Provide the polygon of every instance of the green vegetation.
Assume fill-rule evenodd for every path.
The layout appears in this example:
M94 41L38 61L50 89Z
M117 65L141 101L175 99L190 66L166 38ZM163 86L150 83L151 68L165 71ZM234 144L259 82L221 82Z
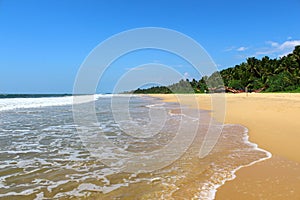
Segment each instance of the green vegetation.
M267 56L260 59L253 57L248 58L246 61L232 68L228 68L219 72L221 73L215 72L210 77L204 76L197 82L194 78L191 82L188 79L179 81L179 82L167 87L163 86L153 87L146 89L139 89L133 92L138 93L194 93L203 93L208 91L221 91L225 89L228 91L242 91L246 88L250 91L279 92L300 92L300 46L296 46L292 53L279 59L271 59Z

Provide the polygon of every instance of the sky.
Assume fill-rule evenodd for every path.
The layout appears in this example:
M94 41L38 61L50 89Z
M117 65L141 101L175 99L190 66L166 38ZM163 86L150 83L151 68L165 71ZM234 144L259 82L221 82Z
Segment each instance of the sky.
M131 0L100 0L96 1L88 0L34 0L0 0L0 93L72 93L75 80L80 67L92 50L102 42L114 35L131 29L147 27L160 27L175 30L188 36L201 45L213 60L219 70L231 67L245 61L247 57L259 57L268 56L272 58L281 57L291 52L295 45L300 45L300 0L286 0L282 1L266 0L260 1L256 0L246 1L231 0L223 1L212 0L208 1L200 0L153 0L149 1ZM147 50L140 52L134 52L112 63L99 82L97 93L112 92L115 85L122 75L137 66L147 63L158 63L170 66L187 78L200 78L199 73L185 60L173 54L156 50Z

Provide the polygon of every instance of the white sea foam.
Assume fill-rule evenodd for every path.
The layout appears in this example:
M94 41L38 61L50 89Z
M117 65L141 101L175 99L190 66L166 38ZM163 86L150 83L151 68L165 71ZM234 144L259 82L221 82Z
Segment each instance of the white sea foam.
M36 108L40 107L57 106L71 105L74 103L73 100L73 96L68 96L64 97L53 97L33 98L6 98L0 99L0 111L12 110L16 109L25 108ZM94 94L94 100L96 100L100 98L111 97L111 95ZM81 102L75 101L78 103L84 103L84 101L79 101Z
M242 165L240 166L231 171L231 176L228 176L223 179L221 183L222 184L213 184L209 183L205 184L204 188L201 189L203 189L202 193L199 194L199 199L208 200L214 200L217 192L218 188L225 184L226 181L229 181L235 179L236 177L235 173L240 169L244 167L248 167L253 165L257 163L271 158L272 156L273 155L269 152L265 150L258 147L258 145L249 141L248 129L246 127L242 126L243 127L245 131L244 132L243 142L246 144L247 144L253 148L253 150L257 150L266 153L266 157L264 157L262 158L249 163L250 164ZM238 126L240 125L232 124L226 124L226 126Z
M36 193L36 198L33 200L42 200L46 198L44 198L44 194L45 193L41 192L37 194Z
M110 168L103 167L88 154L85 149L80 148L80 140L74 136L74 131L75 125L68 123L58 117L52 122L42 121L40 130L37 131L15 126L9 135L14 139L11 145L8 143L6 148L1 149L0 153L9 154L10 158L4 162L0 167L1 170L8 166L25 169L21 172L14 172L8 176L0 177L0 188L7 189L13 185L7 185L6 180L9 176L34 174L41 169L46 169L44 178L37 176L33 183L35 184L28 183L28 186L35 187L28 190L13 192L8 192L4 194L0 194L0 197L6 197L18 195L23 195L36 194L36 199L44 199L44 194L40 188L46 189L51 193L55 189L69 182L75 181L81 184L77 187L73 188L69 191L58 193L53 198L64 198L70 196L79 198L87 195L92 192L98 191L103 193L107 193L121 187L125 187L132 184L144 181L149 182L160 182L171 185L180 177L174 175L174 181L166 181L163 177L137 178L137 174L133 174L129 179L124 179L124 183L111 184L109 179L110 175L115 174L118 172ZM218 181L211 180L201 186L202 193L196 196L201 199L214 199L218 188L227 181L235 178L235 172L242 167L248 166L271 157L270 153L258 148L256 144L250 143L248 140L247 129L245 129L244 138L244 143L249 144L251 150L257 150L266 152L267 156L263 159L257 160L247 165L241 166L231 171L227 169L218 171L217 167L216 174L212 178ZM0 111L10 110L22 108L32 108L50 106L71 105L73 102L73 97L54 97L52 98L30 98L0 99ZM117 135L121 134L114 129L118 126L108 119L104 119L100 125L103 131L108 132L112 132ZM169 115L173 119L177 117L186 117L193 120L198 120L198 112L190 112L186 115L182 113L173 113L169 111ZM155 103L145 106L149 108L163 108L161 103ZM94 95L95 99L104 98L111 98L113 95ZM102 181L101 186L90 183L90 179L98 180ZM19 139L22 134L29 134L33 137L27 137L25 142ZM6 130L11 127L7 125L0 132L3 136L7 135ZM66 170L66 177L60 177L59 171ZM113 156L113 149L106 149L108 155ZM35 121L26 122L26 118L22 118L25 124L34 124ZM58 171L57 179L52 179L52 175ZM44 157L44 152L49 152L49 157ZM178 189L174 183L174 192ZM16 154L21 158L15 159ZM37 153L42 157L35 157ZM21 160L24 156L27 160ZM27 156L34 156L31 159ZM67 141L69 145L65 146ZM115 95L122 97L123 95ZM123 148L128 148L128 145Z
M163 105L164 107L165 103L156 103L158 104L153 104L147 105L144 107L153 108L151 107L160 108L164 108Z
M0 194L0 197L14 196L23 195L29 195L35 192L37 190L35 189L28 189L26 190L25 190L21 192L9 192L4 194Z

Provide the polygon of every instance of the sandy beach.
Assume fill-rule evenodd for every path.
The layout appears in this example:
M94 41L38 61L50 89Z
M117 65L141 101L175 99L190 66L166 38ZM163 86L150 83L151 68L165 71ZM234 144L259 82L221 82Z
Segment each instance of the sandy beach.
M242 168L235 173L237 177L233 180L227 182L218 189L216 196L217 200L263 199L281 200L283 199L296 200L300 199L300 144L299 118L300 114L300 94L278 93L274 94L254 93L245 94L226 94L226 112L225 123L236 124L241 124L249 129L249 140L257 144L261 148L266 150L272 153L272 158L255 164L249 167ZM198 106L190 101L189 95L181 95L181 103L206 110L211 110L211 96L207 94L197 94L196 98L198 102ZM154 95L152 96L159 97L168 102L174 102L178 100L175 95Z

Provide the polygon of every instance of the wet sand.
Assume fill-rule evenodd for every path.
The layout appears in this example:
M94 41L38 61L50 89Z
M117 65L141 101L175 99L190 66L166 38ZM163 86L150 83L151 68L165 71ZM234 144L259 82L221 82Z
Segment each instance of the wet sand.
M266 150L272 153L272 158L255 164L249 167L245 167L236 172L236 179L227 182L217 190L216 200L255 199L283 199L296 200L300 199L300 141L299 119L300 113L300 94L284 94L280 93L274 94L258 94L252 93L247 95L243 93L241 94L226 94L226 114L225 123L240 124L246 126L249 130L249 140L257 144L261 148ZM195 95L200 104L196 105L190 101L189 95L182 95L181 100L184 99L182 103L207 110L211 110L211 96L206 94ZM153 95L164 99L164 101L172 102L177 100L176 96L172 95Z

